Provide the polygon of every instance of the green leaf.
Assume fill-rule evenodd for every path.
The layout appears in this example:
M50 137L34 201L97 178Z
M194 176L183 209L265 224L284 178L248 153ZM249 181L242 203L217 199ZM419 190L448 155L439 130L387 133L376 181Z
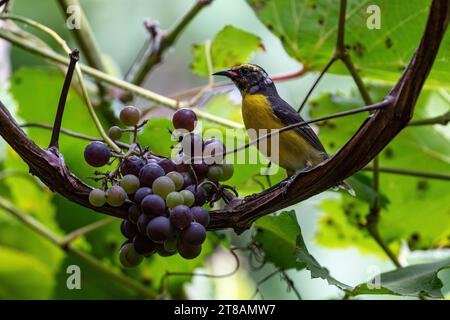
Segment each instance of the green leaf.
M34 257L23 252L0 246L0 299L46 299L50 298L54 282L52 271L40 261Z
M255 226L257 233L255 237L255 241L260 244L265 254L265 260L272 263L276 266L282 269L290 269L294 268L301 271L305 266L305 261L297 261L297 245L296 241L301 235L301 231L294 211L287 211L275 216L266 216L259 219L255 222Z
M423 294L433 298L443 298L441 290L443 283L438 277L439 271L450 268L450 259L446 259L438 262L421 264L414 265L381 274L369 281L370 286L367 283L361 284L354 288L349 294L350 296L354 296L362 294L388 294L419 297ZM380 282L380 287L376 288L372 287L377 283L377 277Z
M161 117L159 118L151 118L147 124L144 128L143 132L139 136L139 142L144 146L148 146L152 152L165 156L170 157L171 153L171 146L177 144L177 142L173 141L169 129L172 130L174 129L171 120Z
M351 289L351 287L339 281L330 275L330 273L328 269L320 265L318 261L310 254L308 250L301 234L301 232L297 238L296 246L297 244L297 262L304 264L307 270L311 271L311 278L320 278L326 280L330 285L334 285L343 290L347 290Z
M430 1L416 0L377 0L369 1L347 0L345 43L357 68L365 78L387 83L395 82L411 58L422 36L428 14ZM280 40L288 54L295 59L301 62L308 68L315 70L322 70L333 54L337 36L339 9L339 1L317 0L247 0L248 4L252 7L258 17ZM450 34L447 33L427 83L430 86L443 86L450 88L448 80L450 76L450 62L448 58L448 51L450 47ZM367 20L374 15L367 12L369 5L378 5L381 13L381 29L368 29ZM349 74L342 64L335 64L329 71L333 73Z
M210 51L213 70L218 70L227 69L236 64L246 63L256 51L263 49L260 38L248 32L232 26L231 25L227 25L218 33L212 41ZM194 57L192 67L193 72L201 76L208 76L208 69L206 59L205 44L194 45L193 51Z

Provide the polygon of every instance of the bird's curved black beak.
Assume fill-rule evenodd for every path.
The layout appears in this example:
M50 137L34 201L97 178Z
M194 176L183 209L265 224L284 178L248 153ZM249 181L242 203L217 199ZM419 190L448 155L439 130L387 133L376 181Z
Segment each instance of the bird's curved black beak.
M219 71L212 74L214 75L223 76L225 76L231 79L235 78L237 75L237 73L235 71L231 70L221 70L223 71Z

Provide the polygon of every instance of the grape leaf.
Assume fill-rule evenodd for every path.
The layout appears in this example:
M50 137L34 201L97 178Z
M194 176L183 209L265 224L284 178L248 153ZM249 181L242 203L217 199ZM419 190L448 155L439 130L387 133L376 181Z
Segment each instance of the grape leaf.
M301 229L299 225L294 211L285 211L275 216L266 216L257 220L255 223L256 232L255 241L263 248L265 255L265 260L284 270L293 268L300 270L305 268L309 270L313 278L321 278L327 280L330 285L334 285L344 290L352 289L351 288L332 277L327 269L321 266L313 256L309 252L303 239Z
M0 299L47 299L50 297L54 283L52 272L49 268L40 261L31 255L6 247L0 246Z
M218 70L227 69L236 64L244 63L249 60L253 53L263 48L260 38L248 32L227 24L215 37L211 43L210 53L213 70ZM198 44L193 46L193 52L194 56L192 64L192 72L201 76L208 76L208 70L205 51L205 44Z
M260 244L265 254L265 260L272 263L276 266L282 269L295 269L300 270L304 268L306 264L297 260L297 246L296 239L301 236L301 231L294 211L290 211L288 212L283 212L276 216L266 216L257 220L254 225L257 231L255 238L255 241Z
M328 269L320 265L318 261L310 254L307 248L300 231L300 233L297 238L296 244L297 248L297 262L305 265L306 269L310 271L312 278L320 278L325 280L331 285L333 285L343 290L347 290L351 289L351 287L343 283L331 276Z
M355 65L364 78L387 83L392 83L398 80L400 74L408 63L422 36L428 14L430 1L416 0L401 0L397 1L385 0L363 1L347 0L345 44L351 55ZM288 54L295 59L301 62L308 68L314 70L321 70L333 55L336 40L338 25L339 1L332 2L325 0L247 0L248 4L252 7L258 17L280 40ZM448 55L450 48L450 34L447 33L427 83L428 86L444 86L449 88L450 66ZM368 20L374 17L374 13L368 12L369 6L379 6L381 23L380 29L368 29ZM348 74L343 64L335 64L329 71L333 73Z
M169 131L174 129L171 120L162 117L160 118L151 118L139 136L139 142L144 146L148 146L152 152L165 156L170 157L171 155L171 146L176 144L176 142L172 140L172 137Z
M438 277L438 273L442 270L450 268L450 259L446 259L438 262L420 264L408 266L403 268L381 274L369 281L369 284L365 283L356 286L348 295L353 296L364 294L387 294L418 297L424 294L433 298L443 298L441 290L443 283ZM377 282L377 277L379 280L380 288L373 287Z

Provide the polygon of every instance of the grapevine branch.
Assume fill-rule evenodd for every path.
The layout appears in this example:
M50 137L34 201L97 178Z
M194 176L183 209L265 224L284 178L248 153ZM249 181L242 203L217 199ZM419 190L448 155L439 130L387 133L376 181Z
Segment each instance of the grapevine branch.
M384 107L377 110L367 118L351 139L335 154L315 167L307 169L263 192L241 199L236 199L223 209L211 212L211 222L207 229L213 230L231 228L239 233L250 227L253 222L260 217L299 202L328 189L365 167L410 121L418 96L431 69L447 27L450 16L450 3L446 0L433 0L424 34L418 47L402 76L381 103ZM91 188L86 185L67 168L61 155L40 148L26 136L4 105L0 103L0 134L30 167L30 172L38 177L49 187L70 200L99 212L122 218L126 217L126 206L115 208L107 206L96 208L89 204L88 197Z

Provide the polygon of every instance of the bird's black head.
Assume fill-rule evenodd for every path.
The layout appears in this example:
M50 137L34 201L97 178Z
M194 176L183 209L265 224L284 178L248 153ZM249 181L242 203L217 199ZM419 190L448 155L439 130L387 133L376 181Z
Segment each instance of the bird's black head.
M234 67L228 70L225 70L214 73L213 75L225 76L231 79L239 89L243 95L247 93L253 94L265 89L273 86L273 82L270 78L267 73L264 69L257 65L251 64L241 64Z

